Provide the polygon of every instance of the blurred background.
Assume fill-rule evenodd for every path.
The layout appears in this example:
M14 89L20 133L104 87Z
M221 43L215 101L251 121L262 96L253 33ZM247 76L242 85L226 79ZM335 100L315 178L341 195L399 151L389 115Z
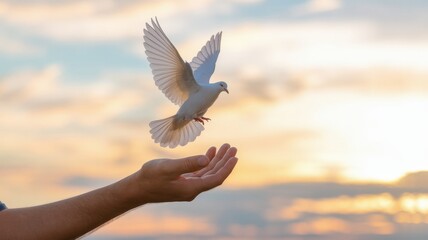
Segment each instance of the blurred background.
M204 153L208 147L226 142L238 148L240 161L233 174L222 187L198 197L194 202L150 205L137 209L101 228L85 239L318 239L425 239L428 234L428 41L428 2L421 0L361 1L341 0L223 0L178 1L94 0L1 0L0 5L0 200L12 208L43 204L79 194L116 181L137 170L147 161L154 158L175 158ZM177 109L155 86L142 44L143 28L155 16L184 59L190 61L212 34L223 31L222 47L212 81L227 81L230 94L223 94L205 116L212 118L197 141L175 149L165 149L153 143L150 137L148 122L172 115Z

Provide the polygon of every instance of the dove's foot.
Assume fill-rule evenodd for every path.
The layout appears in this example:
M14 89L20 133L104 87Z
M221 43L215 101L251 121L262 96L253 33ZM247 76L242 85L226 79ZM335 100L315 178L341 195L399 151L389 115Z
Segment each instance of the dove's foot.
M194 118L195 121L202 123L203 126L204 124L204 123L203 119L198 117L199 118Z
M207 121L207 122L211 120L210 118L200 117L194 118L195 121L202 123L203 126L205 122L203 121Z

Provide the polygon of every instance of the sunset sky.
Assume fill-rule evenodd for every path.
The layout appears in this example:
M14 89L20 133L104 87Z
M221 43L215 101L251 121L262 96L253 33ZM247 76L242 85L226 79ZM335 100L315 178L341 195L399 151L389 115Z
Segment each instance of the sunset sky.
M145 162L155 158L176 158L204 153L207 148L227 142L238 148L239 164L222 189L201 198L197 206L216 206L215 198L235 195L238 200L251 190L256 194L281 184L310 184L308 190L327 183L343 186L336 194L323 197L290 195L288 200L269 199L263 204L276 203L270 208L262 208L266 221L291 221L287 235L330 234L330 226L341 226L342 234L399 234L402 229L395 224L416 221L413 217L397 213L419 213L419 223L428 224L428 197L417 183L412 189L420 195L387 187L412 187L402 178L408 174L428 170L428 13L428 2L421 0L374 1L370 0L222 0L179 1L95 0L1 0L0 9L0 199L10 207L30 206L66 198L113 182L137 170ZM221 50L212 80L228 82L230 94L222 94L205 116L212 119L195 142L175 149L162 148L150 139L148 122L173 115L178 110L155 86L144 50L142 37L145 23L156 16L163 29L185 60L190 61L213 34L223 31ZM193 217L191 205L186 204L186 211L157 207L137 211L102 229L94 236L153 234L165 233L216 236L220 228L207 212ZM227 225L228 237L250 232L257 236L260 223L251 225ZM345 211L338 202L358 209L348 214L380 213L364 219L340 219L332 217ZM310 213L321 217L300 223L295 219L309 213L302 211L308 206L314 206ZM367 223L352 233L348 224L354 220ZM370 195L353 190L356 184ZM356 205L362 199L369 205ZM329 205L337 205L335 209L325 209ZM130 221L142 224L130 226ZM368 190L374 186L381 191Z

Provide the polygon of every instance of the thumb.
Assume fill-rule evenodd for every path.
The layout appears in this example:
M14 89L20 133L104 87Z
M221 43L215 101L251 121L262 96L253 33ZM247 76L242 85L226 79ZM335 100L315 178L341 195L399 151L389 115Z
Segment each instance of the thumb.
M193 156L174 160L168 161L167 171L175 174L180 175L185 173L189 173L197 171L208 165L209 161L209 159L204 155L195 155L197 156Z

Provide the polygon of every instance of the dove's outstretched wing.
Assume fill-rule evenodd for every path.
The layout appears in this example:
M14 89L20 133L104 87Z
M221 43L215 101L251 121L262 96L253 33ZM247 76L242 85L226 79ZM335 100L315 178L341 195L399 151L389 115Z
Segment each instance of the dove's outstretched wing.
M162 92L174 103L180 105L186 100L191 92L196 91L199 87L193 76L192 70L189 64L183 61L183 60L176 49L167 37L161 28L156 18L156 23L153 19L151 20L152 26L146 23L146 29L144 29L144 46L146 50L147 57L154 76L155 83Z
M215 69L215 65L220 51L221 40L222 32L218 32L214 37L214 34L211 38L192 60L190 64L193 70L194 76L197 82L201 84L205 84L209 83L210 78L213 73Z

